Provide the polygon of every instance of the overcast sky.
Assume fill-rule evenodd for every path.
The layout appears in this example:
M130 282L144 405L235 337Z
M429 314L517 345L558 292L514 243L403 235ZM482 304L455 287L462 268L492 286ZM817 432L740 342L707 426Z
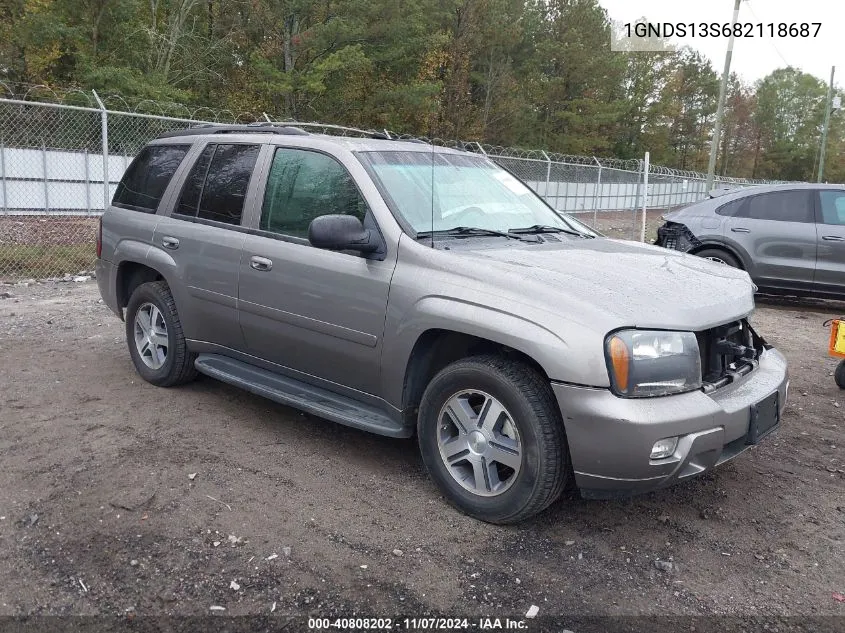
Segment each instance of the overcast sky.
M777 68L791 65L816 76L827 83L830 77L831 66L837 66L836 86L845 86L845 0L742 0L739 17L739 22L786 23L822 22L818 38L736 39L731 70L749 82L754 82ZM732 19L734 0L598 0L614 21L630 22L646 16L651 22L711 22L730 23ZM679 43L688 44L705 55L712 61L714 69L721 75L729 38L707 39L686 39Z

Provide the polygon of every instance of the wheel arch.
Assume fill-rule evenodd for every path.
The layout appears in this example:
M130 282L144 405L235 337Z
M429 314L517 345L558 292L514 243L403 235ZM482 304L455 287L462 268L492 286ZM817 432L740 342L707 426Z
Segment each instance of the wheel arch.
M114 259L116 263L115 284L114 290L117 303L119 309L125 308L133 291L142 283L161 280L165 281L173 292L173 285L169 280L176 268L175 262L169 254L158 249L151 248L149 244L134 240L122 240L115 249Z
M128 304L130 298L135 289L144 283L157 281L166 280L161 272L145 263L139 262L132 260L123 260L117 267L115 290L119 309L125 308Z
M495 340L451 329L439 328L431 328L422 332L415 341L405 366L404 377L402 388L402 409L411 417L417 409L426 387L437 373L450 364L463 358L487 354L493 354L521 362L529 366L548 381L549 376L540 363L527 353Z
M401 312L388 310L382 359L381 395L388 403L402 411L414 406L423 382L432 375L433 367L441 367L449 361L471 354L493 351L523 360L537 370L546 380L559 381L603 387L609 385L603 353L603 336L595 322L569 318L566 312L533 311L529 309L518 315L510 310L448 297L428 295Z
M688 254L696 255L702 251L707 250L721 250L733 256L740 264L743 270L748 271L750 264L750 259L743 250L724 242L708 241L695 248L690 250Z

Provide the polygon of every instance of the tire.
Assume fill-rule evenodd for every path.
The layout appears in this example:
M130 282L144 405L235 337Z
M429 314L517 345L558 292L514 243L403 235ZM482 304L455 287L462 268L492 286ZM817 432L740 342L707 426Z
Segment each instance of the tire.
M845 360L839 362L835 370L834 376L837 386L841 389L845 389Z
M169 387L191 382L197 375L194 363L196 355L188 351L182 328L173 297L165 281L144 283L136 288L129 300L126 313L126 337L129 351L137 372L146 381L157 386Z
M422 459L432 479L451 504L468 515L486 522L501 524L518 523L540 513L559 498L570 478L569 455L561 416L556 399L547 380L526 364L493 355L483 355L458 361L441 370L427 386L420 405L417 429ZM490 415L498 404L503 408L499 416Z
M740 263L734 255L722 249L716 248L707 248L695 253L696 256L727 265L734 268L741 268Z

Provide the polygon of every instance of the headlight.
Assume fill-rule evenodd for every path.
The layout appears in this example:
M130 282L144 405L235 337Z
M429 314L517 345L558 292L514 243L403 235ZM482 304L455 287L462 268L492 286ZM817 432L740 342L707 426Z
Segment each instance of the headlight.
M608 371L614 393L626 397L644 397L659 396L695 390L701 387L701 362L696 335L691 332L680 332L637 330L624 330L613 333L607 337L605 346Z

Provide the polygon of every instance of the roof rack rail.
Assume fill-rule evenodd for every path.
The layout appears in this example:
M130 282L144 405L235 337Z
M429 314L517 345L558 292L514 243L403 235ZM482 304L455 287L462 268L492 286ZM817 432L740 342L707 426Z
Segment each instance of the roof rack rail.
M395 137L390 134L387 130L380 131L374 130L369 130L332 124L327 124L315 122L282 121L275 124L277 125L288 126L293 126L301 128L315 128L340 132L352 132L369 138L387 140L395 140Z
M186 136L214 134L230 134L254 132L287 135L308 135L308 132L297 127L275 124L270 124L262 122L256 123L231 125L223 124L219 125L213 124L204 124L189 128L162 133L157 138L168 138Z

